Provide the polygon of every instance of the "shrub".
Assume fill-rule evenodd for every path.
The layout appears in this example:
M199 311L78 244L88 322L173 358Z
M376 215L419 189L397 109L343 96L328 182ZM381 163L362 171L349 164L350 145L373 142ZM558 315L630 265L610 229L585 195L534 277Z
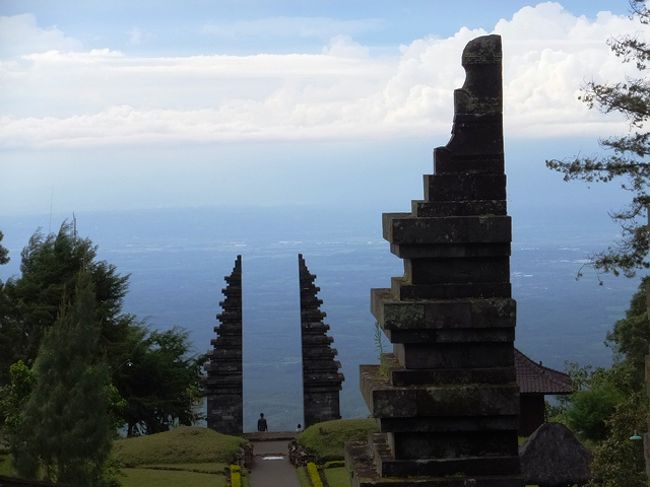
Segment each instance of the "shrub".
M319 473L318 468L315 463L309 462L307 465L307 470L308 474L312 487L324 487Z

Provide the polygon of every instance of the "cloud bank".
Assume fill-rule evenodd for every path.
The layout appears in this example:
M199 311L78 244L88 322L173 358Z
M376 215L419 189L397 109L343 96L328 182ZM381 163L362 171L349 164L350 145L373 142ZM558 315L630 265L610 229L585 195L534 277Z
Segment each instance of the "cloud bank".
M343 34L333 36L320 53L266 54L235 56L222 54L176 57L139 57L108 49L83 50L81 44L54 27L40 28L32 15L0 17L0 45L10 47L0 51L0 147L82 146L157 143L280 140L448 134L451 127L453 90L461 85L465 76L459 62L463 47L471 38L488 33L483 29L462 28L449 38L424 37L402 47L395 56L373 54L373 50L356 43L346 34L369 26L341 23ZM504 37L504 65L505 123L508 137L546 137L576 135L604 135L625 129L625 121L588 110L577 98L585 81L620 81L633 66L623 65L607 48L606 39L643 30L641 25L627 18L602 11L595 19L572 15L556 3L549 2L521 9L509 19L501 19L491 31ZM230 26L206 26L204 35L230 35L251 28L248 24ZM321 18L307 25L306 35L338 32ZM296 30L296 21L282 20Z

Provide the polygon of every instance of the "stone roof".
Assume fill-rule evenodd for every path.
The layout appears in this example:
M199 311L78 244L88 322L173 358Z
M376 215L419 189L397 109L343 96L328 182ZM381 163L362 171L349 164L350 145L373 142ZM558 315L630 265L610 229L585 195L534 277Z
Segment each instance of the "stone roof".
M540 363L536 363L521 352L515 348L515 364L517 381L521 393L544 394L569 394L573 392L572 384L569 375L564 373L544 366Z

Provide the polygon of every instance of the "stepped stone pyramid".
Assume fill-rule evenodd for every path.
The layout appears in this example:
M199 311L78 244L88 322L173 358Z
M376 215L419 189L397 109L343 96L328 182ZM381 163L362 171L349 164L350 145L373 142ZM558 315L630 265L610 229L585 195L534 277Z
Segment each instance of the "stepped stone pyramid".
M210 356L210 362L207 368L206 390L207 398L207 421L208 427L222 433L236 435L243 433L243 379L242 356L242 262L241 255L238 255L231 275L224 277L227 285L222 291L225 299L219 303L223 311L217 315L220 325L213 328L217 334L217 338L210 341L214 348Z
M519 398L514 365L515 300L511 299L509 263L511 240L511 219L506 213L506 178L504 172L502 110L501 37L492 34L469 41L462 54L462 64L466 72L465 84L454 92L455 115L450 142L434 150L434 175L424 175L424 200L412 202L411 213L383 214L383 237L390 242L391 252L404 260L404 276L392 278L391 288L371 290L371 310L393 347L393 353L382 356L380 366L361 366L360 387L373 417L377 418L381 433L373 435L367 443L349 443L345 451L354 486L522 487L517 440Z
M335 358L338 352L330 346L334 340L326 334L330 327L322 321L327 315L319 309L322 302L317 296L319 289L314 283L317 276L309 272L302 254L298 254L299 274L301 330L303 377L304 423L305 428L316 423L340 418L339 394L344 377L339 371L340 364Z

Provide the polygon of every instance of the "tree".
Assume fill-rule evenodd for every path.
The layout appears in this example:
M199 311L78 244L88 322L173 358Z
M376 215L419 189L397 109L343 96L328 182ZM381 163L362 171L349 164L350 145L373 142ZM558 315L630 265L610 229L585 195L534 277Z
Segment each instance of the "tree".
M565 421L585 438L595 441L591 487L645 486L647 482L642 442L630 440L632 434L645 432L648 407L643 376L645 364L644 359L650 336L644 289L650 277L640 283L639 290L633 297L624 319L618 321L608 336L608 345L612 347L615 353L613 366L608 369L570 366L570 373L577 391L553 410L557 420Z
M634 63L639 77L630 77L624 82L603 84L592 81L585 86L581 98L591 108L597 108L605 113L621 113L629 120L629 133L623 136L600 139L599 143L611 155L588 157L577 156L571 160L546 160L546 166L564 174L564 180L582 180L588 182L608 182L621 177L624 181L621 186L632 194L632 199L628 207L613 214L612 218L620 223L622 230L622 241L593 257L593 264L597 269L617 275L621 272L628 276L633 276L636 270L650 268L648 257L650 250L650 229L646 219L650 206L650 163L646 160L650 154L650 133L648 125L650 118L650 86L644 74L650 60L650 44L631 35L609 41L610 49L625 63ZM630 0L632 16L644 24L650 24L650 14L645 0Z
M610 433L606 439L594 448L594 457L591 467L592 478L588 485L590 487L647 487L647 481L642 442L630 440L631 435L643 431L645 427L645 419L648 412L647 402L643 393L638 392L629 396L618 405L612 415L607 421L607 426Z
M190 425L200 417L195 408L201 397L201 367L205 360L205 356L194 356L189 353L190 346L188 332L176 327L166 331L150 331L141 326L130 329L131 355L125 359L124 364L116 373L126 405L123 414L129 436L142 433L149 434L167 430L169 425L177 421L179 424Z
M12 356L11 351L16 342L21 339L21 334L17 329L12 318L12 305L7 295L4 283L0 279L0 348L3 352L0 357L0 386L9 382L10 378L9 364L13 362L11 359ZM0 244L0 266L9 262L9 250ZM3 234L0 230L0 243L3 238Z
M3 265L9 262L9 254L8 249L5 248L5 247L0 244L0 265ZM4 236L2 232L0 230L0 242L3 240Z
M21 359L28 365L33 364L44 333L55 323L61 302L74 302L76 290L75 283L77 273L84 270L93 283L97 317L100 328L99 349L109 365L111 379L122 402L114 398L114 410L129 427L129 431L148 433L165 430L172 421L189 424L198 417L193 408L199 398L201 357L191 356L188 334L179 327L163 332L151 332L133 316L122 311L122 301L128 289L128 276L119 275L115 266L97 259L97 249L89 239L78 237L74 225L64 223L56 234L44 235L36 231L22 253L21 275L7 282L6 293L0 294L0 342L3 352L0 356L0 384L9 383L9 365ZM2 313L2 296L7 296L7 313Z
M616 322L615 326L607 335L607 344L615 351L615 362L621 369L622 379L630 382L622 387L629 391L638 391L643 388L645 379L645 360L650 342L650 322L647 310L647 297L646 290L650 282L650 276L642 279L638 290L634 295L624 318Z
M100 344L110 357L114 348L122 342L133 317L121 313L122 300L128 289L128 276L120 276L114 266L96 259L96 248L89 239L79 238L72 224L64 222L57 233L45 236L39 232L35 233L21 253L21 277L8 280L4 287L4 294L11 305L0 329L0 341L10 341L11 345L0 357L0 380L6 383L9 364L21 359L31 366L34 362L44 333L56 320L61 302L74 302L75 280L80 269L86 269L94 285L97 315L101 329Z
M105 467L110 451L113 434L113 423L110 416L110 377L109 370L103 359L99 345L101 330L96 307L94 284L89 273L81 272L77 279L72 304L62 306L57 320L45 333L34 366L36 382L24 410L21 431L22 448L42 466L47 480L74 485L95 486L105 485Z
M26 450L22 435L22 430L24 426L24 417L23 412L34 386L35 376L29 367L22 361L18 361L10 366L10 383L0 387L0 413L4 419L1 429L10 448L16 470L26 477L32 477L36 474L38 467L38 461Z

